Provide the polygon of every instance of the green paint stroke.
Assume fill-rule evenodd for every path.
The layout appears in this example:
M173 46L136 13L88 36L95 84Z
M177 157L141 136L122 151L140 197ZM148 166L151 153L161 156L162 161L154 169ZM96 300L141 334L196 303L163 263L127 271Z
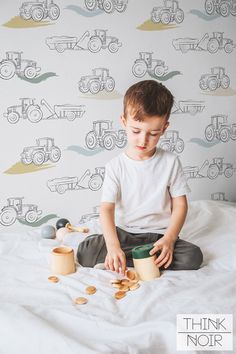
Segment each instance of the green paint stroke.
M25 77L18 74L17 75L19 78L25 81L36 84L46 80L51 77L58 76L55 72L49 72L45 73L32 79L29 79Z
M18 219L18 220L21 224L33 227L37 227L42 225L46 223L50 220L56 218L57 218L59 217L55 214L49 214L47 215L35 222L34 223L30 223L24 220Z
M179 71L173 71L166 74L167 75L160 76L156 76L155 74L150 72L149 74L151 77L160 81L166 81L172 78L177 75L181 75L183 74Z

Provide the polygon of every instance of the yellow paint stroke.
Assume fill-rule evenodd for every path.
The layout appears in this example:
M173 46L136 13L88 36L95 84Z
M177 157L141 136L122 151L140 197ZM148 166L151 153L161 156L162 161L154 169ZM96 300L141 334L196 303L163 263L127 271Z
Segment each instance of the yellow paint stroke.
M165 24L159 23L153 23L150 19L148 20L147 20L137 27L137 29L145 31L158 31L170 29L178 27L177 25L173 24L163 25Z
M18 162L15 164L7 170L3 172L6 174L22 174L27 173L38 172L38 171L50 168L55 167L54 165L46 164L38 166L34 165L35 164L26 165L21 162Z
M95 94L87 93L80 96L81 98L85 98L103 100L107 100L118 99L124 97L120 93L116 91L109 92L103 91L101 91L97 94Z
M19 16L15 16L7 22L3 24L3 26L11 28L28 28L39 27L46 26L54 24L53 23L49 21L41 21L39 22L31 20L25 20L23 19Z
M232 96L236 95L236 91L233 89L229 87L228 89L218 88L218 89L214 91L210 91L202 92L204 91L200 92L204 95L219 96Z

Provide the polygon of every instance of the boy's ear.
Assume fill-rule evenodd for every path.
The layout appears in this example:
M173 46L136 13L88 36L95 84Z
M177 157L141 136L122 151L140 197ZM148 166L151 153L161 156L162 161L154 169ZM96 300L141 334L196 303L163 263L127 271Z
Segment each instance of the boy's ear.
M164 133L168 127L169 126L169 122L166 122L166 123L163 129L162 134L164 134Z
M123 114L120 116L120 121L123 128L126 128L126 120Z

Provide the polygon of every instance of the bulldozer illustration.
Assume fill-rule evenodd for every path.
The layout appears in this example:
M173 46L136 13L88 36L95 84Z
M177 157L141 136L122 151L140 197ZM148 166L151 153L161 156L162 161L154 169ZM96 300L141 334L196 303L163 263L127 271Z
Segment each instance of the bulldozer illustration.
M15 223L16 220L21 220L25 221L29 223L33 223L38 220L39 216L42 214L42 210L38 210L38 206L34 204L23 204L22 200L23 202L24 197L12 197L7 199L8 205L3 207L0 212L0 223L4 226L9 226Z
M216 54L219 50L224 50L226 54L227 53L231 53L235 47L236 45L234 44L232 39L224 37L224 32L214 32L211 36L207 33L206 32L200 40L196 38L178 38L173 40L172 42L173 46L176 50L180 50L182 53L186 53L191 50L196 51L207 51L212 54Z
M179 8L179 2L175 0L164 0L164 5L162 6L154 7L152 10L151 14L151 18L152 22L156 23L160 23L160 22L165 25L167 25L172 22L176 22L178 24L182 23L184 19L184 14L183 10Z
M159 147L165 150L171 151L172 152L176 151L178 153L182 153L182 152L184 149L184 142L179 136L179 132L175 130L167 130L161 138L160 140Z
M40 138L36 139L36 146L25 147L23 150L21 154L21 162L26 165L28 165L32 163L36 165L41 165L49 160L54 163L58 162L61 156L61 151L54 143L54 138L45 137L44 138Z
M112 125L113 122L108 120L101 120L97 121L93 121L93 130L91 131L87 134L85 139L86 145L89 149L94 149L98 146L99 146L108 150L111 150L114 149L116 145L118 148L122 148L126 145L127 139L125 130L121 129L117 131L114 131Z
M199 81L199 85L202 90L206 90L208 89L211 91L213 91L220 87L224 88L222 89L226 89L228 88L230 84L230 80L229 76L225 74L225 68L221 67L213 67L210 74L203 74L201 77Z
M187 100L181 100L177 102L175 100L173 106L171 113L172 114L184 113L188 113L192 115L194 115L198 113L200 113L204 110L205 106L203 101Z
M19 10L20 17L24 20L29 20L31 19L37 22L41 21L47 17L52 20L57 20L60 14L60 8L52 1L54 0L41 0L39 1L33 1L23 2Z
M227 117L226 115L218 114L219 115L215 115L211 116L211 124L207 125L206 129L205 130L205 136L206 140L210 142L215 139L217 139L223 142L228 142L231 137L232 140L236 140L236 123L233 123L231 126L227 124Z
M230 15L236 16L236 1L234 0L206 0L205 3L205 9L207 14L209 15L213 15L216 13L220 14L221 16L226 17Z
M168 69L168 65L166 67L164 61L155 59L152 58L153 52L139 52L139 59L136 59L133 65L132 70L133 74L137 77L140 78L144 76L147 72L156 76L159 77L164 75Z
M216 201L228 201L225 196L225 192L214 192L216 193L212 193L211 196L211 200Z
M112 53L116 53L122 44L117 37L107 35L107 30L101 29L95 29L92 34L88 31L84 32L81 38L66 36L56 36L50 37L46 39L46 43L51 50L57 50L60 54L66 50L88 50L93 53L97 53L102 49L108 49Z
M128 1L129 0L85 0L85 5L88 10L92 11L98 8L104 11L109 14L113 12L115 10L121 13L125 11L127 7Z
M222 157L215 157L210 164L209 160L205 160L200 168L197 166L187 166L183 168L184 174L187 179L192 178L200 178L207 177L210 179L214 179L218 177L219 175L223 175L228 178L232 177L233 174L236 170L236 168L234 168L232 163L225 163L223 162L224 158Z
M8 51L7 53L6 51L6 59L3 59L0 63L0 78L7 80L11 79L15 74L20 75L18 76L29 78L27 79L32 79L37 76L41 69L40 67L37 67L36 62L31 60L26 59L22 59L21 55L22 55L23 52Z
M102 186L104 178L105 172L105 168L103 167L96 167L94 173L91 173L91 170L89 169L86 170L80 179L76 176L70 177L66 176L66 177L57 178L47 181L47 185L51 192L56 192L60 194L64 194L66 191L70 190L74 190L89 189L93 191L98 191Z
M106 68L94 68L92 71L92 75L84 76L82 76L78 83L79 90L83 93L86 93L90 91L92 94L96 94L100 91L104 90L105 88L105 91L110 92L114 90L115 86L115 81L109 74L109 70Z

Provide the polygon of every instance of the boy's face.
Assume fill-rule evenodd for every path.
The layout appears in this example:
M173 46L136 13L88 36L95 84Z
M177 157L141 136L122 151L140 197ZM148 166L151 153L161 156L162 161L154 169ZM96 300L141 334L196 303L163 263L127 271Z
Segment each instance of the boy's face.
M127 149L129 155L134 158L141 159L145 159L151 157L154 153L156 149L156 146L160 138L168 127L169 123L167 122L165 117L155 116L148 116L144 117L143 121L137 121L133 119L131 115L128 114L126 119L121 115L121 123L126 131L128 144Z

